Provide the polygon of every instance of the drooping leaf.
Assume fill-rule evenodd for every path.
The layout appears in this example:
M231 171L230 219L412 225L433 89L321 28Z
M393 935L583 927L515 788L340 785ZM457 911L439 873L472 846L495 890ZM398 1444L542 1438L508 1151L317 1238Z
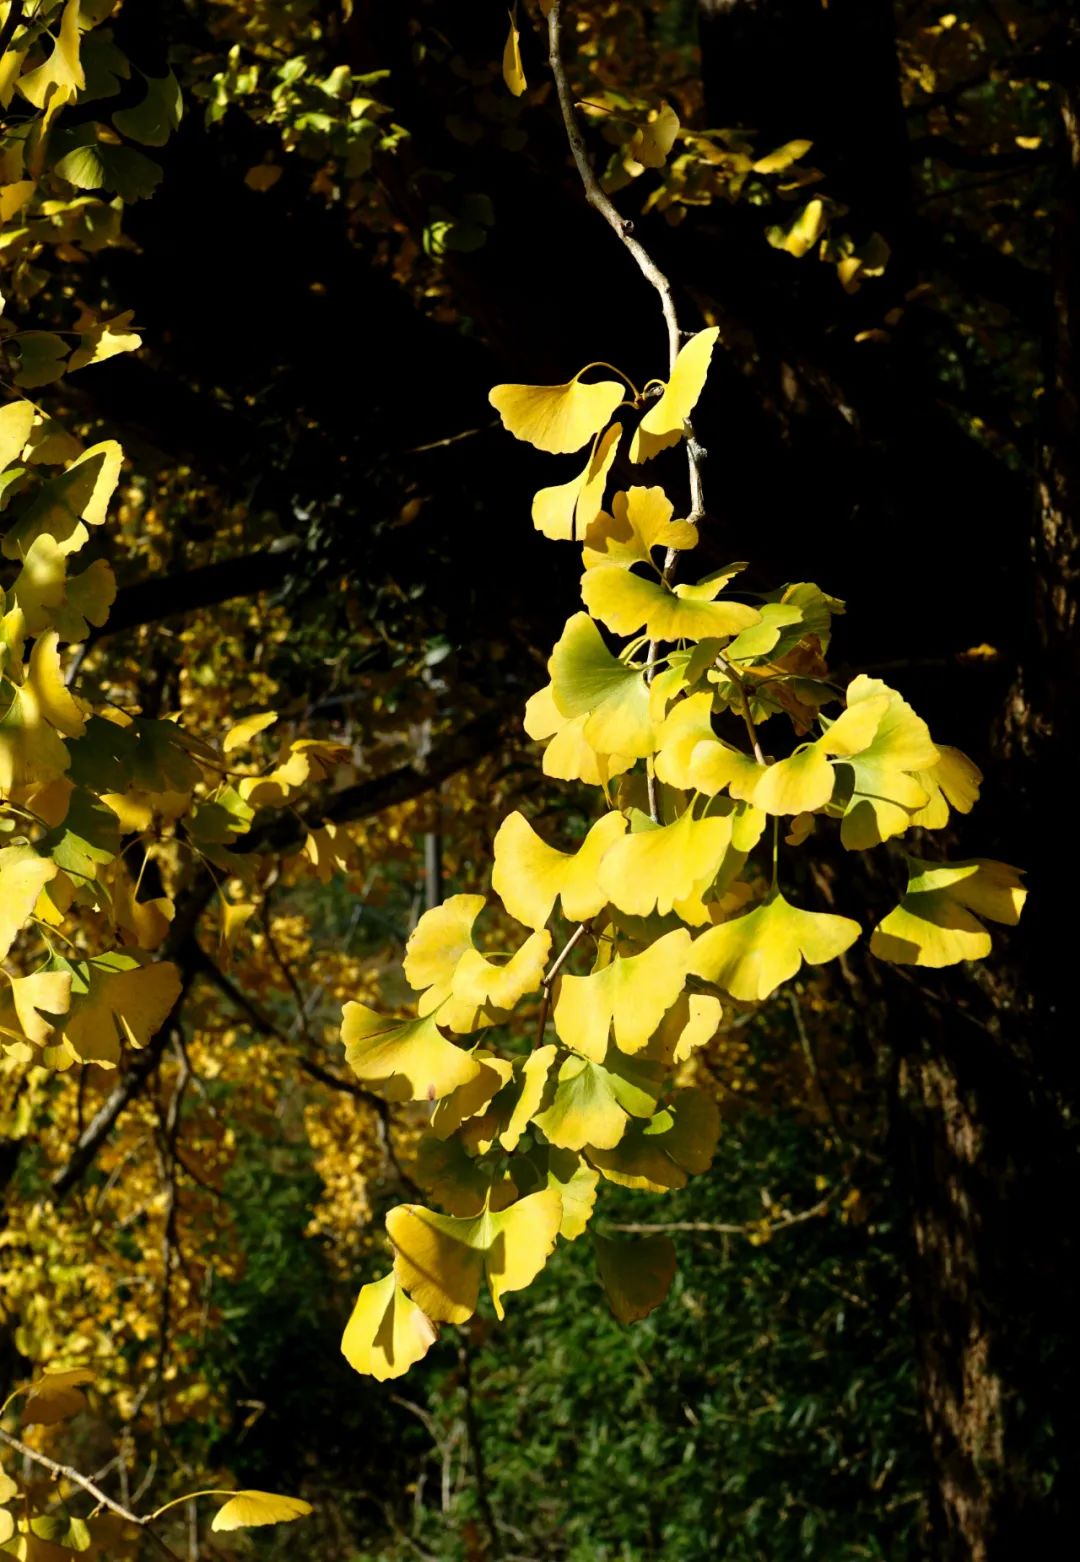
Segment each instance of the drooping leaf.
M664 103L657 109L651 110L645 123L639 126L631 140L629 154L634 161L648 168L659 168L664 165L680 130L680 120L670 104Z
M689 806L672 824L661 826L636 810L632 817L632 831L613 843L599 865L599 883L605 897L621 910L636 916L646 916L655 909L662 914L678 909L680 903L701 897L718 873L732 841L732 817L716 816L695 819Z
M217 1532L290 1522L310 1514L313 1510L311 1504L299 1498L253 1490L237 1491L217 1512L211 1524L211 1529Z
M512 13L511 15L509 32L504 49L502 61L502 72L504 82L511 94L518 98L524 93L527 85L522 64L519 43L519 32Z
M883 919L871 935L870 952L890 962L940 968L964 961L986 958L991 949L991 938L980 917L1008 926L1017 925L1027 894L1020 881L1020 871L1008 865L983 858L948 864L936 864L908 858L908 887L899 905Z
M81 523L91 526L104 524L109 501L118 481L123 458L121 447L114 441L104 441L86 451L63 472L43 483L4 536L0 549L6 559L23 560L37 537L47 532L56 542L64 543L75 534Z
M62 1025L63 1039L78 1059L113 1067L120 1059L121 1043L136 1048L144 1047L168 1017L181 992L180 970L171 961L152 962L128 952L116 951L70 965L72 979L70 1012Z
M641 669L624 663L610 653L590 615L581 612L570 617L549 661L553 702L564 717L586 717L581 730L585 739L598 753L644 757L652 753L654 738L648 688Z
M388 1101L437 1100L479 1076L481 1066L466 1052L444 1037L437 1026L437 1014L405 1021L386 1018L360 1002L348 1002L343 1009L342 1038L346 1048L346 1061L360 1080L378 1090Z
M938 763L939 753L924 722L899 695L880 680L861 675L851 682L846 695L849 711L861 702L886 696L889 702L880 718L871 743L843 762L852 775L852 788L841 823L841 841L846 849L864 850L905 831L912 822L913 815L926 806L930 795L917 778L918 773L931 770Z
M563 716L555 703L550 683L531 697L526 704L524 723L526 733L536 741L547 741L542 762L543 774L555 779L578 780L590 785L606 786L610 780L632 767L634 759L628 755L599 753L585 738L584 730L590 719L588 712L573 718Z
M710 327L696 334L681 348L672 371L671 377L659 399L647 410L636 430L630 447L630 460L636 463L650 459L662 450L678 442L684 435L684 427L703 390L713 350L720 334L718 327Z
M34 847L26 843L0 848L0 960L6 958L17 935L33 911L43 886L56 876L56 865L39 854Z
M481 1283L486 1280L498 1318L504 1317L503 1294L527 1287L542 1269L555 1244L561 1219L561 1201L557 1191L546 1189L530 1195L501 1211L486 1210L467 1219L439 1215L418 1205L400 1205L388 1212L386 1226L395 1250L395 1273L400 1283L428 1316L440 1322L463 1323L475 1312Z
M720 1115L715 1099L702 1089L688 1088L676 1092L668 1106L644 1122L634 1122L613 1150L589 1149L589 1160L608 1180L629 1188L657 1193L685 1187L689 1175L698 1175L709 1169L720 1133Z
M565 384L553 386L499 385L490 392L489 401L499 413L505 428L517 438L552 454L569 454L575 452L607 426L624 396L624 388L620 382L604 381L587 383L576 377Z
M510 915L527 926L537 929L543 928L558 900L565 918L581 922L595 915L606 903L606 895L598 883L597 868L605 854L626 829L626 820L619 812L606 813L593 825L576 853L565 853L544 843L521 813L513 812L503 822L494 840L493 886Z
M542 489L535 494L532 505L532 519L537 530L552 540L582 541L601 513L608 473L616 455L622 427L615 424L596 440L585 468L567 483Z
M164 146L181 121L183 109L182 97L177 79L170 70L163 78L149 77L140 72L146 88L142 101L132 107L119 110L112 115L113 126L124 135L142 144L157 147Z
M887 695L878 695L855 702L814 742L798 750L790 757L768 767L753 789L752 800L755 806L773 815L792 815L815 811L829 803L837 776L828 756L851 757L867 749L873 741L890 703Z
M775 889L760 906L702 933L695 941L689 962L690 971L730 993L735 998L746 1001L760 1001L799 971L803 962L820 965L837 957L853 944L862 930L854 920L832 914L807 912L793 906Z
M630 635L641 629L652 639L661 641L717 639L736 635L761 619L757 610L739 602L712 600L722 588L723 577L694 585L669 586L663 582L648 580L619 565L603 565L588 569L582 579L581 594L592 615L617 634Z
M82 1387L94 1381L94 1373L85 1367L64 1370L44 1372L33 1382L24 1402L22 1420L24 1425L51 1425L68 1418L87 1408L88 1403Z
M423 1358L438 1336L438 1329L400 1286L391 1270L382 1280L366 1284L359 1293L341 1342L342 1353L356 1372L384 1381L402 1376L410 1367Z
M627 1056L611 1048L602 1065L576 1055L568 1056L560 1066L550 1104L533 1119L553 1146L578 1151L589 1145L610 1149L622 1138L631 1116L651 1116L663 1083L663 1069L656 1064Z
M563 975L553 1015L556 1032L565 1044L594 1062L603 1063L613 1028L615 1044L624 1052L635 1053L644 1048L684 986L691 937L685 929L677 929L659 939L639 954L631 956L616 955L608 964L586 976Z
M631 1239L594 1236L597 1265L604 1291L613 1314L625 1326L649 1315L666 1300L677 1266L675 1247L667 1236L660 1234Z

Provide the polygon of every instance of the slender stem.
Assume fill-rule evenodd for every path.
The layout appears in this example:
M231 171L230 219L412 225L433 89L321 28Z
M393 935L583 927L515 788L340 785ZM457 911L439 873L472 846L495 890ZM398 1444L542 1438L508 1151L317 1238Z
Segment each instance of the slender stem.
M721 653L716 660L725 667L739 693L740 701L740 709L755 758L760 765L765 766L767 762L759 742L746 688L742 679L731 662Z
M72 1467L59 1464L0 1428L0 1439L14 1450L33 1463L46 1470L56 1479L66 1479L92 1496L98 1505L107 1509L146 1533L162 1554L178 1562L182 1561L173 1550L156 1534L150 1525L166 1510L162 1509L148 1516L139 1516L112 1499L91 1480Z

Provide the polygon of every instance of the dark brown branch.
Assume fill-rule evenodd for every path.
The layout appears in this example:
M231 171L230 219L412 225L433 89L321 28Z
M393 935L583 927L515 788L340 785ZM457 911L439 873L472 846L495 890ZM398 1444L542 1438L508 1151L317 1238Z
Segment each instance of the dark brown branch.
M297 566L299 550L296 546L277 550L266 549L221 561L175 575L161 576L135 582L120 589L106 624L91 636L91 644L118 632L243 597L248 597L279 588Z

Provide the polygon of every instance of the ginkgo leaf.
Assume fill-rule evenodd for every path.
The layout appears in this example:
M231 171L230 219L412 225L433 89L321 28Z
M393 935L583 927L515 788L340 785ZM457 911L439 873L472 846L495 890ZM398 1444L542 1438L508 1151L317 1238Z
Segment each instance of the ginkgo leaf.
M0 848L0 960L6 958L18 933L32 913L42 888L57 874L57 866L26 843Z
M525 1130L540 1107L550 1071L558 1049L553 1044L536 1047L517 1068L517 1093L505 1125L498 1134L499 1144L509 1153L516 1149Z
M702 692L679 701L666 716L657 733L656 776L666 784L712 796L727 788L732 797L743 800L753 797L765 770L753 758L718 740L712 726L712 695Z
M634 811L632 832L613 843L599 865L599 885L606 900L631 915L644 916L657 909L662 915L675 909L678 903L701 895L716 876L733 839L731 816L715 816L695 819L689 807L671 824L662 826Z
M739 1000L756 1001L764 998L799 971L804 960L810 964L823 964L837 957L853 944L862 930L854 920L832 914L807 912L793 906L775 888L760 906L702 933L695 941L688 966L691 972L717 985Z
M218 1532L290 1522L310 1514L313 1510L312 1505L302 1499L255 1490L243 1490L235 1493L216 1513L211 1524L211 1530Z
M768 767L753 789L752 800L755 806L773 815L795 815L823 808L832 797L836 776L828 756L854 756L869 747L890 704L888 695L879 695L857 701L841 714L820 738L798 750L791 756Z
M683 988L691 939L686 929L675 930L658 940L636 956L615 956L607 965L586 976L563 975L553 1014L555 1028L562 1042L594 1062L602 1063L607 1053L610 1034L614 1028L614 1041L622 1051L635 1054L644 1047Z
M645 757L653 752L654 729L650 713L649 691L641 669L623 663L609 651L590 615L581 612L570 617L548 663L552 684L552 697L558 711L566 717L586 717L582 729L583 737L599 753Z
M938 744L939 760L930 770L915 772L915 780L927 791L928 799L927 804L912 814L910 825L927 829L942 829L948 822L951 807L964 814L969 813L979 797L982 775L977 766L957 748Z
M0 408L0 471L4 470L18 459L29 438L36 414L36 410L30 401L15 400Z
M951 864L930 863L908 858L908 887L899 905L883 919L871 935L870 952L890 962L940 968L966 960L982 959L991 952L991 938L980 918L1011 926L1017 925L1027 894L1020 881L1020 871L1006 864L982 858Z
M269 710L250 715L229 728L222 743L222 751L227 754L250 743L253 738L273 724L277 719L277 711Z
M406 951L405 975L413 987L427 987L418 1007L422 1016L437 1011L439 1023L461 1034L501 1021L526 994L538 990L550 953L550 935L537 930L502 964L486 957L473 942L473 926L485 903L483 896L454 896L424 914L410 938Z
M703 390L713 350L720 334L718 327L710 327L696 334L682 347L676 359L670 379L660 397L646 412L634 434L630 450L630 460L635 463L650 459L662 450L678 442L684 436L684 427Z
M645 124L638 127L630 143L629 154L632 159L644 167L659 168L663 166L673 146L680 129L680 123L677 113L665 102L657 109L651 110Z
M83 1386L94 1381L94 1372L86 1368L75 1368L58 1371L46 1371L32 1383L25 1399L22 1420L24 1425L52 1425L87 1408L88 1402L82 1390Z
M478 1049L471 1055L479 1071L472 1079L460 1085L439 1100L432 1115L432 1131L438 1138L445 1139L457 1131L465 1121L482 1113L495 1096L512 1077L513 1066L511 1061Z
M930 770L938 763L939 753L924 722L899 695L880 680L861 675L849 685L846 695L849 711L862 702L886 695L888 702L871 742L858 753L845 760L841 768L851 768L852 788L841 823L841 842L846 849L864 850L907 830L914 814L927 805L928 791L917 778L918 773Z
M66 687L60 665L57 634L54 629L35 641L24 681L18 686L10 685L10 702L0 718L0 795L7 795L15 788L48 781L62 775L70 763L69 755L60 735L75 737L85 732L85 721L81 709Z
M561 1218L561 1201L558 1192L545 1188L499 1211L485 1210L470 1218L442 1216L417 1205L402 1205L390 1210L385 1223L395 1250L395 1273L400 1283L428 1316L440 1322L463 1323L475 1312L481 1283L486 1280L497 1317L504 1317L503 1294L527 1287L542 1269L556 1242Z
M653 563L652 549L693 549L698 543L698 527L686 520L672 520L673 506L662 488L635 486L614 496L611 514L600 514L586 532L583 560L586 570L616 563L628 569L636 563Z
M11 978L11 990L15 1011L22 1031L28 1040L36 1045L45 1045L54 1031L54 1021L67 1013L70 1004L71 988L71 972L45 970L20 978Z
M133 318L133 311L129 310L107 320L79 319L80 346L70 355L66 372L74 372L81 368L105 361L122 353L137 350L141 345L141 336L130 328Z
M360 1002L348 1002L343 1009L342 1039L346 1048L346 1061L361 1081L378 1089L387 1100L437 1100L480 1075L480 1065L467 1053L443 1036L434 1015L403 1021L385 1017Z
M632 1116L651 1116L663 1083L663 1069L650 1062L628 1057L611 1048L602 1066L576 1054L566 1058L560 1067L550 1103L533 1120L554 1146L577 1151L589 1144L609 1149L619 1142Z
M684 1188L690 1175L700 1175L711 1165L720 1130L720 1115L715 1099L702 1089L689 1088L675 1092L668 1106L646 1121L633 1123L615 1148L605 1151L590 1149L589 1160L609 1181L629 1188L657 1193Z
M118 482L124 454L118 443L110 440L89 448L62 472L41 485L32 499L5 534L0 549L4 557L15 560L23 559L38 536L47 533L61 544L76 536L81 525L97 526L105 522L108 503Z
M499 413L505 428L517 438L552 454L569 454L575 452L607 426L625 394L622 383L609 381L587 383L576 377L568 383L554 386L539 386L510 384L497 386L489 394L489 402Z
M617 634L632 635L641 628L652 639L661 641L715 639L735 635L760 619L759 611L740 602L711 600L708 593L717 594L723 582L707 582L704 595L695 595L699 588L685 585L672 587L663 582L647 580L618 565L603 565L587 570L582 579L581 594L591 614Z
M578 922L594 916L607 901L597 879L597 866L611 846L626 830L626 819L617 811L605 814L593 825L576 853L565 853L544 843L521 813L513 812L502 822L494 841L493 887L512 917L535 930L544 927L558 899L565 917Z
M522 96L527 85L522 64L519 43L519 32L511 13L510 27L502 58L502 71L504 83L513 96Z
M35 69L21 76L18 82L18 89L29 102L39 109L44 109L49 99L65 102L73 98L87 84L80 60L79 25L80 0L66 0L58 31L52 41L52 50L44 62Z
M606 787L611 779L631 768L635 761L631 756L599 753L585 738L584 730L590 718L588 713L571 718L563 716L555 704L551 685L550 683L527 700L523 725L528 736L538 741L547 741L542 762L543 774L555 779L579 780L587 784Z
M175 76L170 70L162 77L150 77L139 71L146 89L142 100L133 106L116 111L112 117L113 125L124 135L144 145L159 147L166 145L172 132L178 127L182 119L183 103L180 87Z
M145 1046L164 1022L181 994L181 973L172 961L152 962L128 952L118 951L72 964L71 1009L62 1026L63 1039L80 1060L111 1067L119 1061L122 1042L137 1049Z
M588 528L600 517L608 474L615 458L622 429L616 423L596 440L585 469L568 483L539 490L534 497L532 505L532 519L537 530L552 540L583 541Z
M67 578L62 600L52 620L61 641L76 644L86 639L94 627L102 627L106 622L117 593L117 583L113 570L107 561L99 559L82 572Z
M675 1002L650 1040L647 1056L668 1066L683 1062L713 1039L719 1029L724 1014L720 1001L711 995L684 992Z
M675 1247L667 1236L659 1234L631 1239L593 1236L598 1270L606 1297L614 1315L624 1326L643 1319L666 1300L677 1266Z
M342 1352L355 1371L382 1381L399 1377L424 1356L438 1337L438 1329L402 1288L392 1270L381 1280L367 1284L360 1291L340 1342Z
M529 937L505 964L496 964L474 948L465 952L455 971L452 983L454 997L480 1008L488 1006L496 1010L509 1011L527 994L538 991L550 955L552 935L545 931L536 931Z
M449 983L463 955L474 946L472 936L473 925L486 903L482 895L454 895L427 911L421 916L407 942L403 966L404 975L410 986L417 991Z

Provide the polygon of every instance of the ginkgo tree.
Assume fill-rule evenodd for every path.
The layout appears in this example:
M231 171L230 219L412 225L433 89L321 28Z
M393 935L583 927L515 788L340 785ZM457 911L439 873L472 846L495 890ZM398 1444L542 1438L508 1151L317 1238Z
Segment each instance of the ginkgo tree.
M521 931L509 949L475 939L483 897L457 896L424 914L410 940L403 973L417 995L417 1015L385 1020L359 1003L345 1006L346 1059L359 1080L388 1099L435 1103L418 1168L449 1214L406 1203L386 1217L394 1268L361 1291L342 1344L351 1364L383 1380L406 1372L436 1339L436 1324L466 1322L485 1287L500 1319L505 1295L532 1282L559 1241L583 1236L604 1180L659 1192L708 1167L720 1127L715 1104L702 1090L680 1088L679 1065L718 1031L724 1005L761 1003L803 968L838 960L865 933L859 920L807 906L799 856L834 829L845 852L865 852L939 829L976 804L981 776L965 754L934 741L926 724L892 686L863 674L839 685L826 661L841 602L813 582L790 582L763 596L740 589L741 562L692 579L692 553L707 515L692 415L704 388L720 328L681 334L667 280L628 230L590 169L560 58L560 0L546 0L550 55L568 137L588 198L622 240L659 296L672 349L666 375L638 389L623 372L590 363L558 386L500 384L489 397L509 435L553 456L589 452L580 474L536 493L531 517L539 532L582 553L581 601L548 659L549 684L529 701L526 730L544 745L544 774L595 788L598 815L582 841L549 841L518 811L505 818L493 841L492 890ZM1018 870L987 858L954 864L909 858L909 885L899 905L870 930L871 955L895 963L936 968L987 954L986 922L1015 925L1026 897ZM628 1322L661 1304L675 1269L669 1238L637 1242L598 1236L598 1272L616 1316ZM622 446L633 469L682 444L688 455L688 492L673 496L653 482L608 492ZM532 1050L500 1052L483 1033L522 1005L537 1012ZM503 64L508 90L519 94L525 81L513 23Z

